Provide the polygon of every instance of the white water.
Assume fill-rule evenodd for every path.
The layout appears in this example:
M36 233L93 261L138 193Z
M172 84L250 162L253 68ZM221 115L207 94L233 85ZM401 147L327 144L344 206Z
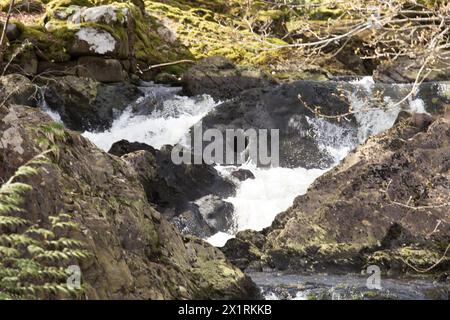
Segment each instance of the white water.
M297 168L293 169L282 168L261 169L247 163L244 168L251 169L256 179L249 179L238 184L236 196L226 199L235 206L235 228L227 233L220 232L207 239L213 245L222 246L238 231L247 229L260 230L270 225L277 214L285 210L292 205L294 198L305 193L316 178L323 174L327 170ZM189 129L217 105L211 97L207 96L192 98L177 96L171 96L164 101L162 109L149 115L134 115L130 107L115 120L110 130L98 133L86 131L83 135L88 138L105 151L109 150L112 144L118 140L125 139L132 142L143 142L158 148L166 144L175 144L183 141ZM394 108L386 110L367 110L366 102L358 98L356 94L350 93L350 101L354 110L359 111L354 115L360 125L357 138L349 130L321 119L310 118L306 119L311 127L308 133L314 135L320 146L332 155L336 165L351 150L370 136L386 130L392 126L401 108ZM365 78L353 84L361 86L369 97L372 93L373 81L369 78ZM422 101L410 100L410 106L417 111L424 110ZM224 176L229 176L233 167L217 167ZM291 119L290 125L295 125L295 119Z
M294 168L294 169L278 167L279 168L263 169L256 168L254 165L248 165L243 167L253 172L255 179L248 179L242 182L238 188L236 196L225 200L230 202L234 205L236 221L238 230L250 229L259 231L266 227L270 226L277 214L291 206L293 200L296 196L304 194L313 181L325 172L325 170L315 169Z
M277 214L285 210L291 206L295 197L304 194L315 179L322 175L327 170L296 168L292 169L279 167L277 168L265 169L257 168L253 165L248 164L241 167L244 169L249 169L254 175L256 179L248 179L240 183L235 196L224 200L234 204L234 213L236 228L228 233L221 232L207 239L212 245L220 247L224 245L228 239L232 238L235 232L248 229L259 231L266 227L270 226ZM226 176L234 168L230 167L218 167L219 171Z
M39 104L44 112L48 114L54 122L61 123L63 123L61 117L58 112L51 110L46 101L43 97L45 96L41 90L39 97L40 97Z
M212 98L206 95L195 99L186 97L175 96L163 102L163 106L162 111L156 111L149 115L134 115L130 107L117 119L113 123L111 128L107 131L98 133L94 132L84 132L82 135L89 139L102 149L108 151L114 142L124 139L133 142L139 142L148 144L158 149L167 144L176 144L185 136L189 129L217 105Z
M359 125L358 130L358 137L359 143L363 143L371 136L385 131L393 126L401 109L397 102L386 96L383 99L386 106L383 108L378 108L371 106L367 99L359 99L356 90L349 95L349 101L353 110L356 111L355 117ZM370 76L364 77L360 80L351 82L355 85L359 86L364 90L367 97L369 100L373 95L374 80ZM422 113L426 113L424 103L420 98L414 98L413 95L406 100L409 112ZM400 90L402 87L401 83L395 86Z
M220 247L224 245L231 238L236 231L240 231L248 229L259 231L271 225L277 214L289 208L296 197L305 194L310 185L320 176L328 170L315 169L295 168L292 169L279 167L267 169L258 168L252 164L246 164L240 168L250 170L254 175L256 179L248 179L240 183L235 196L224 200L233 204L235 209L234 213L236 228L227 233L220 232L207 239L212 245ZM331 154L335 158L336 164L351 150L352 146L349 141L347 145L345 139L341 145L330 143L325 147L325 136L322 135L324 146ZM336 131L329 131L330 135L328 139L339 138L338 133L342 130L338 126L328 123L317 125L321 128L335 128ZM218 167L219 171L226 177L235 167ZM320 137L317 137L320 145L321 142ZM321 122L325 120L317 120Z

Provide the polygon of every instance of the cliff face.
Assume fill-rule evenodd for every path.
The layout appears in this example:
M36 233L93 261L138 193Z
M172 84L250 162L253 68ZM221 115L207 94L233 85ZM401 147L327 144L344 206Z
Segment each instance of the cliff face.
M13 105L7 108L3 106L0 110L0 137L1 141L0 178L5 182L17 168L41 152L43 146L38 143L44 137L58 145L58 155L53 163L40 165L39 174L20 179L34 188L26 194L23 216L32 224L45 227L51 215L62 212L70 215L79 226L70 237L83 241L91 256L80 262L83 282L86 287L85 298L122 299L241 298L255 297L259 294L252 282L238 269L227 262L223 254L217 249L194 237L184 237L155 210L147 200L144 190L133 167L124 160L101 151L79 134L61 128L57 135L48 116L37 109Z
M382 134L371 138L347 157L342 163L316 180L305 195L297 197L292 207L277 216L272 226L260 233L244 232L228 243L224 250L230 258L244 268L248 266L250 260L259 260L272 267L296 271L315 270L334 270L359 269L369 264L377 264L386 272L407 272L427 269L439 262L433 271L444 271L449 269L449 259L444 257L450 238L449 212L450 147L450 120L448 116L438 116L436 121L425 115L416 115L411 118L401 119L393 128ZM254 253L245 258L246 253ZM252 267L259 267L256 262Z

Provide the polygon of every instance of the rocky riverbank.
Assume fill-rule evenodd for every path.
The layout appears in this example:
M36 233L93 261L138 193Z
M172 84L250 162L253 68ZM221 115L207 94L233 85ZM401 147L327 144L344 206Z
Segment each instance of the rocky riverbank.
M83 242L91 257L82 261L81 268L85 290L84 297L90 299L135 299L254 298L258 297L258 291L249 278L229 263L218 249L195 237L183 236L149 203L138 174L133 167L132 157L122 159L101 151L80 135L52 124L51 119L39 109L15 105L1 108L0 134L2 145L0 178L5 182L24 163L43 151L39 137L52 137L59 150L57 161L43 166L39 174L21 181L33 187L27 194L23 206L24 216L30 224L45 228L51 215L62 212L72 216L79 226L70 236Z
M344 33L355 17L346 15L342 4L293 8L267 1L162 0L158 1L60 0L18 0L9 8L9 1L0 1L0 9L10 17L0 52L0 298L169 299L258 299L269 292L285 295L285 291L265 286L263 279L280 271L284 274L270 283L284 287L283 281L323 274L359 273L370 265L377 265L384 276L397 277L423 275L439 281L447 292L450 266L450 77L447 45L414 54L393 47L398 59L391 60L392 52L376 43L385 41L373 16L349 37ZM171 158L173 148L187 145L200 121L202 129L279 130L279 169L258 163L230 164L226 167L207 164L174 164ZM422 1L420 5L404 2L402 9L422 17L444 12L434 1ZM66 286L67 267L80 267L82 286L74 291ZM448 34L448 29L436 31L432 46ZM234 157L243 155L234 142ZM259 288L247 274L253 274L259 282ZM225 244L220 249L208 243ZM305 48L318 46L316 52Z
M383 134L369 138L367 142L348 155L339 165L316 180L305 195L296 198L292 207L277 216L271 227L260 232L242 231L222 249L231 260L242 268L259 271L272 268L293 272L328 271L343 272L354 271L358 272L371 264L378 265L385 274L414 274L428 271L438 274L446 274L450 267L447 253L450 233L448 222L449 204L448 177L448 166L450 130L450 119L447 110L445 115L428 116L419 114L412 116L401 113L394 127Z

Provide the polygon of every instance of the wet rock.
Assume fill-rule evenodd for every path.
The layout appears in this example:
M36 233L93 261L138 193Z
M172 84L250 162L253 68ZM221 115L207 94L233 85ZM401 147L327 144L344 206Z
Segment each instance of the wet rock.
M78 59L77 73L79 77L87 77L92 78L100 82L120 82L125 80L126 74L122 67L121 61L114 59L106 59L98 57L82 57Z
M171 146L165 146L158 150L144 144L134 143L128 143L122 140L112 146L110 152L116 155L120 155L124 152L133 151L121 157L132 165L138 173L147 196L148 201L156 205L159 211L168 219L174 222L181 231L204 237L209 236L219 231L227 231L232 225L232 218L233 206L219 199L234 195L234 184L222 178L216 170L210 165L191 165L187 164L175 165L171 160Z
M210 226L200 212L199 207L192 203L189 203L186 209L171 219L170 218L170 222L174 224L181 233L187 235L194 235L203 238L207 238L217 232L215 229Z
M8 23L8 25L6 31L6 35L9 41L13 41L18 39L20 37L21 33L20 29L16 26L18 25L14 23Z
M248 179L255 179L255 177L253 173L250 170L246 169L239 169L232 172L231 175L236 178L240 181L244 181Z
M336 160L324 149L320 147L317 137L320 133L319 125L330 123L330 125L341 129L344 135L351 137L356 136L356 121L352 120L338 123L336 119L326 120L315 120L315 113L309 109L313 106L320 106L323 114L332 116L347 113L350 105L345 96L340 96L337 83L328 82L299 81L269 88L260 88L248 90L242 93L237 97L218 106L202 119L203 131L210 128L218 129L224 133L226 129L269 129L279 129L279 147L280 167L326 168ZM301 94L302 101L298 98Z
M417 125L408 118L399 121L395 127L384 133L369 139L367 143L352 153L339 165L316 180L305 195L297 197L292 208L277 216L271 227L265 231L267 238L264 249L269 258L265 261L280 269L299 270L336 270L357 269L369 264L378 264L385 272L402 273L414 271L402 261L423 269L436 263L442 255L446 245L450 238L449 227L447 223L449 211L446 205L450 186L447 172L450 164L447 160L450 155L450 121L442 117L427 126ZM445 258L433 271L445 270L450 262Z
M222 251L231 262L242 270L248 269L250 265L256 266L255 262L257 262L261 259L263 252L262 250L266 239L264 235L258 232L250 230L244 230L246 231L241 231L236 234L235 238L228 240L224 247L221 248ZM258 266L255 268L259 268L262 266Z
M122 140L118 141L113 144L108 152L109 153L120 157L127 154L137 151L143 150L148 151L153 154L156 154L157 150L151 146L144 143L134 142L130 142L126 140Z
M167 85L176 86L181 86L181 80L175 75L167 73L160 73L154 78L155 83L163 84Z
M71 76L57 78L57 81L49 81L44 88L44 98L49 108L59 113L64 123L68 128L79 131L90 130L104 130L110 127L114 119L116 114L122 111L139 97L144 95L136 86L127 83L109 84L103 84L89 78L82 78Z
M417 128L422 131L426 130L426 129L433 121L431 115L424 113L416 113L412 115L411 121L411 125Z
M0 100L6 102L6 104L11 104L24 105L32 107L36 106L39 99L39 93L36 86L29 79L22 75L16 74L11 74L0 77Z
M49 217L63 212L69 214L78 225L70 235L84 243L91 256L87 259L73 262L80 265L86 290L82 298L93 299L233 299L258 298L259 292L253 282L238 269L227 262L222 252L197 238L181 236L179 232L146 201L146 195L135 170L124 160L104 153L77 133L65 131L61 139L57 140L59 153L57 162L37 165L39 173L25 177L20 181L33 187L26 193L21 217L29 220L31 224L43 229L49 225ZM43 126L49 126L52 120L39 109L16 106L0 107L0 137L8 143L0 143L0 178L4 181L10 178L16 169L34 156L42 152L39 138L44 138ZM15 135L7 137L13 130Z
M390 63L379 65L373 73L373 77L375 81L385 83L414 83L421 67L420 59L414 59L406 58L400 58ZM427 75L424 81L428 82L439 81L446 81L450 80L449 72L450 68L448 65L450 59L437 62L430 66L430 71L428 74L428 69L425 69Z
M229 231L234 225L233 217L234 207L231 203L224 201L217 196L213 195L207 195L195 201L195 203L198 207L200 213L203 218L215 233L219 231L224 232Z
M224 57L218 56L214 56L202 60L198 62L185 73L182 80L184 93L190 96L207 94L218 100L225 100L236 96L241 92L247 89L261 87L265 87L276 84L276 81L261 71L253 69L240 67L236 67L231 61Z

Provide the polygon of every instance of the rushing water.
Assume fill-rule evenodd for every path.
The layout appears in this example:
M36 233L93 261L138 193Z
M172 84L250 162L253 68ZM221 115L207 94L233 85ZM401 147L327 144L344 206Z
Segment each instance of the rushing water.
M174 95L167 100L163 101L163 106L161 110L155 110L151 115L134 115L131 107L127 108L123 114L113 122L112 126L109 130L102 132L85 132L83 135L88 138L103 150L108 151L114 142L124 139L133 142L139 142L146 143L158 149L165 144L176 144L185 136L191 126L198 122L201 118L214 108L216 104L212 98L208 96L204 96L191 98Z
M141 88L146 95L141 103L155 94L155 90L164 92L161 108L157 108L151 114L135 114L131 105L114 122L109 130L102 132L84 132L83 134L106 152L114 142L123 139L146 143L158 149L165 144L185 143L189 129L215 107L218 103L208 96L190 98L176 95L178 89L152 86ZM235 181L237 185L236 195L224 200L230 202L234 205L235 228L227 233L220 232L207 239L212 245L221 246L238 231L247 229L260 230L270 225L277 214L287 209L292 203L294 198L305 193L313 181L328 170L297 168L278 168L262 169L248 163L241 168L250 169L256 178L241 182ZM385 109L367 110L367 101L361 98L361 91L365 97L371 97L374 84L371 78L367 77L351 83L355 90L347 93L358 124L357 134L322 119L306 118L318 145L332 155L336 165L355 147L366 140L369 136L386 130L393 125L401 108L397 106ZM324 297L337 299L370 298L363 286L366 278L357 275L335 276L318 274L309 276L287 275L268 273L251 274L253 279L262 289L266 299L303 299ZM407 282L389 279L383 282L385 286L384 291L376 293L384 298L427 298L426 290L435 288L430 283L413 280ZM409 99L409 108L416 112L426 112L423 103L420 99ZM221 174L232 179L230 174L235 167L216 167ZM47 108L44 100L42 107L57 121L61 121L60 116ZM387 105L394 104L389 97L383 97ZM289 125L296 125L293 118Z
M448 290L445 283L433 283L429 279L421 278L403 278L399 279L391 278L381 278L381 287L377 289L367 287L367 275L355 274L336 275L324 274L319 273L306 275L276 273L272 272L266 273L261 272L249 274L253 281L261 288L263 296L268 300L315 300L319 299L334 300L351 300L394 299L440 299L444 300L448 299Z
M256 177L239 183L236 196L224 200L233 203L235 210L235 223L237 227L227 233L219 233L206 240L216 246L222 246L237 231L248 229L259 230L270 225L277 214L289 207L296 196L304 194L313 181L325 172L326 170L297 168L292 169L282 168L260 169L250 163L243 167L250 169ZM203 96L192 98L184 97L174 94L163 101L163 107L148 115L135 115L131 107L127 108L113 123L109 130L102 132L84 132L83 134L106 152L114 142L123 139L146 143L158 149L165 144L183 143L189 129L218 104L209 96ZM355 141L347 137L340 127L325 121L311 118L308 120L320 145L334 155L336 163L341 159L356 145ZM216 167L224 176L228 176L233 167ZM155 93L147 90L149 95ZM164 90L163 86L157 90Z
M167 144L183 143L187 136L188 130L219 104L207 95L192 98L177 95L179 89L161 86L148 85L140 89L146 94L138 102L143 103L157 95L162 96L162 106L149 114L135 114L132 106L128 107L113 123L109 130L102 132L84 132L83 134L106 152L114 142L123 139L145 143L157 148ZM213 245L222 246L237 231L248 229L260 230L270 225L277 214L287 209L295 197L304 194L315 179L327 170L298 168L278 168L264 169L258 168L252 164L247 164L242 167L252 171L256 178L238 182L236 195L224 200L233 203L235 210L234 216L236 228L226 233L218 233L207 240ZM359 125L357 137L347 129L322 119L306 117L313 134L320 147L324 149L335 158L335 165L346 156L348 152L364 141L371 135L384 131L392 126L400 110L399 107L366 111L367 101L361 97L361 91L365 97L371 97L374 84L370 77L366 77L360 80L350 83L355 89L349 93L349 100L355 113L355 117ZM410 106L417 111L425 110L420 100L410 100ZM234 167L218 167L219 172L227 177ZM57 114L49 110L43 103L43 107L54 119L61 121ZM288 125L296 126L295 118ZM386 103L390 103L389 98L385 97Z

